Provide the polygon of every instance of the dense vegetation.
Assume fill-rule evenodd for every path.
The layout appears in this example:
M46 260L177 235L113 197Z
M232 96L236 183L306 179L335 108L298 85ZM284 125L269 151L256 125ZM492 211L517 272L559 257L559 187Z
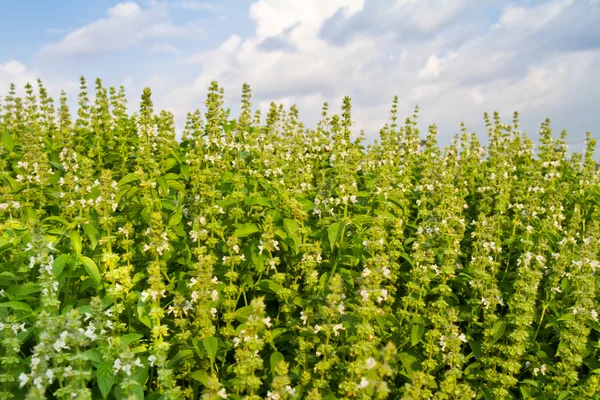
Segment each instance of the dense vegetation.
M401 124L395 98L390 119L374 145L365 146L363 133L353 139L350 98L344 98L341 114L329 115L326 103L316 129L306 129L298 119L298 110L272 104L265 119L252 110L250 88L244 85L240 117L232 119L223 103L223 91L214 81L209 88L204 112L190 112L182 139L176 140L172 113L153 111L150 88L143 91L139 111L129 116L124 89L106 88L97 79L94 99L90 99L82 77L78 111L71 116L64 93L56 106L39 80L36 88L28 84L23 98L17 97L13 85L0 108L0 339L0 398L157 399L433 399L569 399L600 398L599 298L600 200L598 167L593 157L595 142L588 133L585 153L568 156L565 133L553 138L549 120L539 130L539 150L519 128L517 113L510 125L486 115L489 143L485 148L465 127L443 151L437 144L434 124L423 138L417 127L418 109Z

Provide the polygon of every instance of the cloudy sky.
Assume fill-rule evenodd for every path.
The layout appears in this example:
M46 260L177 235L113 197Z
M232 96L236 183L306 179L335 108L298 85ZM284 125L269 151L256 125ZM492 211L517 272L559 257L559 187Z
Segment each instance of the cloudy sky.
M434 123L440 128L440 144L446 144L460 129L461 120L484 138L483 112L499 111L505 122L510 123L513 111L520 112L523 130L534 137L542 121L549 116L556 135L563 129L568 130L572 150L579 151L586 131L600 138L600 0L524 0L520 1L476 0L255 0L218 1L190 0L119 2L104 0L29 1L0 3L0 93L4 96L11 81L20 86L39 77L56 97L63 88L76 103L79 76L84 75L92 87L97 76L107 85L125 85L133 112L144 86L151 86L156 107L173 111L181 131L186 112L202 107L210 81L215 80L225 89L227 104L236 115L243 82L251 84L255 106L265 110L270 102L299 106L301 118L311 128L318 119L323 102L328 101L332 109L338 111L343 96L351 95L356 129L364 129L371 141L387 121L393 97L398 94L401 118L411 115L415 105L421 108L421 130Z

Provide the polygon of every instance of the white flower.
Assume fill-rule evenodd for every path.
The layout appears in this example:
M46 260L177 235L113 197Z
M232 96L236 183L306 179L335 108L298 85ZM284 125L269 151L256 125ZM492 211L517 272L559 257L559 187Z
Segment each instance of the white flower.
M286 385L285 388L285 389L288 393L289 394L294 397L296 396L296 389L291 387L290 385Z
M215 318L217 313L217 309L215 308L211 308L210 312L213 318Z
M546 369L546 365L544 364L542 364L540 368L534 368L533 372L534 376L537 376L541 371L542 375L545 375Z
M362 377L360 383L358 385L358 389L362 389L366 388L369 384L369 381L364 377Z
M360 294L365 302L368 300L369 294L366 290L362 290L360 293Z
M598 320L598 314L596 310L591 310L591 315L593 319L597 322Z
M271 321L270 323L271 318L269 317L267 317L263 319L264 323L268 326L266 327L271 327L272 325Z
M301 316L300 317L303 322L303 325L306 325L307 321L307 317L305 313L303 312L305 311L301 311L300 314Z
M213 301L217 301L219 296L219 294L217 290L213 290L211 294L211 297Z
M381 297L380 295L377 299L378 303L381 303L382 301L387 299L388 293L387 289L382 289L381 292Z
M339 336L339 334L338 330L342 330L344 329L343 324L339 323L341 324L334 325L333 328L334 334L335 336Z
M445 338L446 340L445 335L442 335L440 339L440 344L442 352L443 351L445 351L446 344L445 340Z
M316 334L321 330L321 326L317 324L318 325L315 325L314 329L314 333Z
M365 268L362 273L362 277L364 278L368 276L369 274L370 276L371 270L369 268Z
M267 399L272 400L279 400L280 398L279 394L269 391L267 393Z
M155 361L156 361L156 357L154 355L150 355L148 358L149 364L151 367L153 366Z
M18 378L20 383L19 386L21 389L29 380L29 376L24 373L21 373Z
M461 333L458 338L464 343L468 342L467 341L466 337L464 333Z
M480 303L484 308L488 309L489 305L489 301L483 297L482 297L480 301Z
M369 368L369 370L375 367L377 363L375 359L372 357L371 357L367 359L366 364L368 370Z
M114 372L115 373L119 372L120 369L121 371L122 364L121 366L121 361L118 357L114 362L113 366Z
M227 399L226 389L225 388L221 388L223 389L220 389L218 393L216 394L220 397L224 399Z

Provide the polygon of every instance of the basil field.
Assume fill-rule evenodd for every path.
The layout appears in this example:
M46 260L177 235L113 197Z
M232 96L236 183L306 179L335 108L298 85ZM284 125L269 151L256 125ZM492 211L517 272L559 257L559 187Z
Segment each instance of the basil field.
M82 77L77 110L69 110L67 98L51 99L41 81L27 85L21 98L13 85L0 105L0 399L317 399L600 399L600 262L600 177L594 155L596 143L588 132L584 153L568 153L566 132L554 133L548 119L530 136L519 130L518 113L504 123L498 114L484 116L488 131L477 135L463 128L448 147L438 147L436 125L419 132L417 107L406 119L393 100L389 120L374 144L364 145L365 135L353 131L351 100L346 97L340 110L330 110L325 102L319 124L309 128L300 122L297 109L272 104L265 116L252 109L250 86L242 87L240 115L231 116L218 83L211 83L202 110L190 110L182 137L176 139L173 114L154 109L150 89L144 90L135 113L130 114L124 88L104 87L98 78L92 91Z

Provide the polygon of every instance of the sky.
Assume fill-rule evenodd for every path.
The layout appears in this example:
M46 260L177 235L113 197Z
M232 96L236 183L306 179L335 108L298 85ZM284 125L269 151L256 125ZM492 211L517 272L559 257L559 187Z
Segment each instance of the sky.
M519 112L522 130L534 139L543 120L550 117L556 137L566 128L571 151L582 151L586 131L600 139L600 0L301 0L254 0L218 1L190 0L118 2L105 0L17 1L0 0L0 98L6 95L10 82L21 88L39 77L55 99L65 89L74 108L82 74L92 89L96 78L101 78L105 86L126 86L131 112L136 111L143 87L151 87L155 109L172 111L180 134L188 111L203 110L209 82L216 80L225 91L226 104L235 116L239 108L242 83L251 85L254 107L266 111L271 101L288 107L294 104L299 108L301 120L311 129L319 119L324 101L329 103L331 112L340 112L343 96L351 96L355 131L364 130L369 143L388 121L394 95L399 97L399 115L402 122L419 105L420 127L424 136L430 124L438 126L440 145L447 145L460 130L461 121L485 143L486 132L483 114L498 111L504 123L511 123L514 110Z

